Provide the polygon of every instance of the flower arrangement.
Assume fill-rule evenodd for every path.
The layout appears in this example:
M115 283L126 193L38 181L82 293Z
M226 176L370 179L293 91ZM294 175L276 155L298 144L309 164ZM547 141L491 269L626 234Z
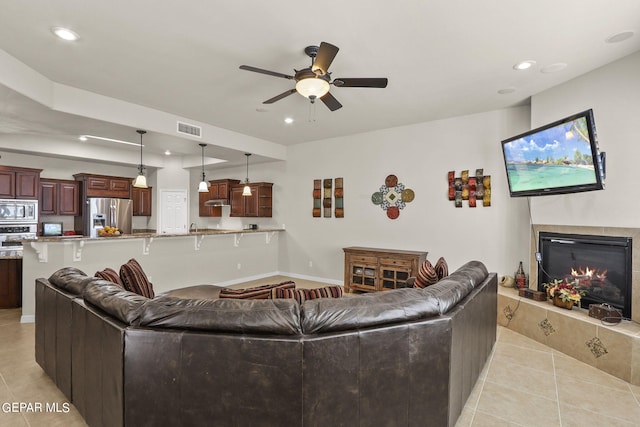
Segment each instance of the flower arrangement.
M581 297L586 293L573 283L568 283L564 280L559 280L555 279L550 283L544 283L542 284L545 288L549 297L549 299L558 298L565 302L571 302L575 303L580 302Z

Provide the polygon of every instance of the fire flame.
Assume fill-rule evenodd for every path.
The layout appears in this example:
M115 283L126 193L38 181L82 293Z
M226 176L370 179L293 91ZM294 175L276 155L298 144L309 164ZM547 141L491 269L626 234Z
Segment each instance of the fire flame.
M579 277L591 279L591 280L596 279L601 281L607 279L607 270L606 269L601 272L592 269L587 266L584 270L580 268L576 271L575 269L571 268L571 275L575 277Z

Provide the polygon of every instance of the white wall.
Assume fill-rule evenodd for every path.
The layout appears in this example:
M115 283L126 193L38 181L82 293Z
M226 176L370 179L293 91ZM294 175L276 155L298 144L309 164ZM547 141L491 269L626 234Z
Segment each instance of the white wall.
M472 258L483 261L489 270L512 275L520 260L527 261L529 252L528 215L526 200L509 198L500 141L530 128L528 107L520 107L356 135L290 146L287 154L286 173L281 182L283 188L275 197L279 204L279 214L287 230L281 243L280 270L296 274L342 280L344 262L343 247L360 246L429 251L428 259L434 262L443 255L453 270ZM475 175L475 168L484 168L484 173L492 176L492 207L469 208L465 200L463 208L455 208L453 202L448 200L447 172L454 169L457 177L465 168ZM345 218L312 218L313 179L344 177L344 204ZM397 220L387 219L385 211L371 202L371 195L379 189L388 174L395 174L406 187L414 190L416 198L402 210Z
M631 227L640 227L638 211L640 207L634 184L640 152L640 142L638 138L638 122L640 115L640 53L636 53L532 97L531 106L532 126L536 127L587 109L593 108L600 149L607 153L606 164L606 190L578 194L538 197L531 199L533 223L540 224Z

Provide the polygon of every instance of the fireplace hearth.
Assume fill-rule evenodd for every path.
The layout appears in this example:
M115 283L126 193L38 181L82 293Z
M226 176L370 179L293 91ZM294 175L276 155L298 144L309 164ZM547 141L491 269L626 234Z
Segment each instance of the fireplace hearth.
M581 300L581 306L586 309L591 304L606 303L622 311L624 317L631 318L632 302L632 239L628 237L572 234L545 232L539 232L539 250L537 280L538 290L544 291L542 284L556 280L564 280L578 285L585 293Z

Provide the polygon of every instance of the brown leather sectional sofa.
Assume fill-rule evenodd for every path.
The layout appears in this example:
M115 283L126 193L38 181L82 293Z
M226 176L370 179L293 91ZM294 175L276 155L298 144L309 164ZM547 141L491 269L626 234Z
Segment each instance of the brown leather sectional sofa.
M188 288L147 299L72 268L61 269L48 279L36 279L36 360L80 412L90 426L196 426L200 425L237 426L454 426L496 340L496 273L489 273L481 262L471 261L438 283L425 289L403 289L337 299L315 299L299 304L293 300L210 300L201 298L207 287L195 287L197 299L189 299Z

